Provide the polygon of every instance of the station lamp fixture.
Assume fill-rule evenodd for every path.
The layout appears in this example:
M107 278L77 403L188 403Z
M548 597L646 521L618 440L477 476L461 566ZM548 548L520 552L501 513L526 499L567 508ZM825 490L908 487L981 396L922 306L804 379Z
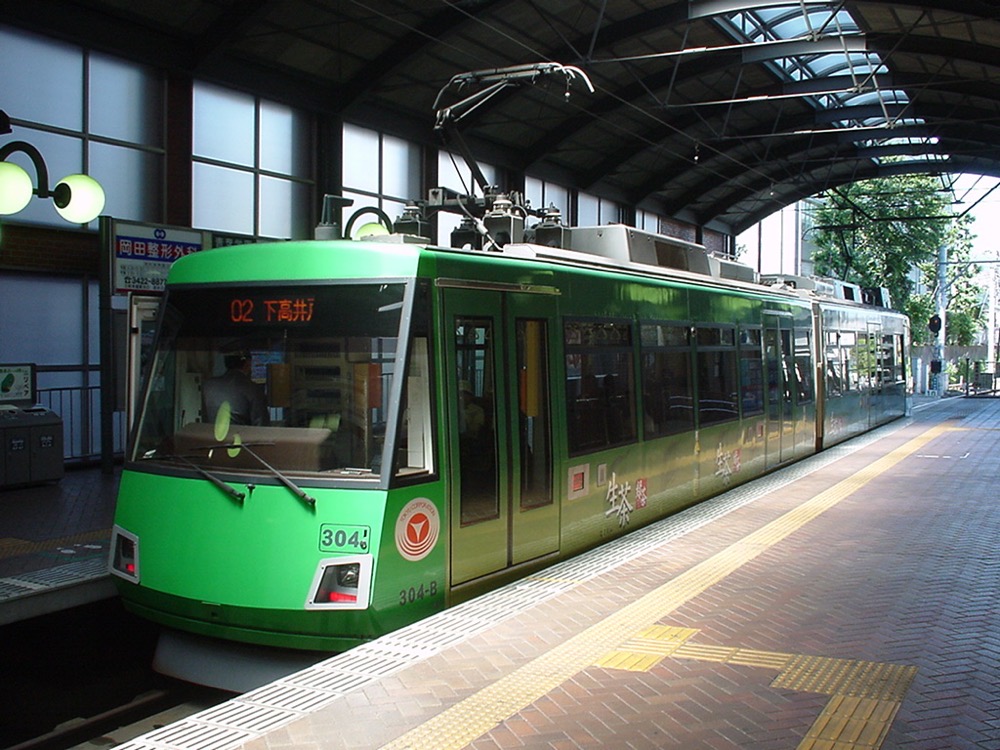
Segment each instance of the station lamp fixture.
M96 180L84 174L73 174L66 177L50 189L47 167L41 154L35 146L23 141L13 141L0 146L0 215L16 214L27 206L33 194L43 199L51 198L58 214L71 223L86 224L96 218L104 208L105 202L104 190ZM29 158L35 169L38 186L34 188L29 173L19 165L6 160L14 153L23 153ZM0 110L0 134L10 131L9 118Z

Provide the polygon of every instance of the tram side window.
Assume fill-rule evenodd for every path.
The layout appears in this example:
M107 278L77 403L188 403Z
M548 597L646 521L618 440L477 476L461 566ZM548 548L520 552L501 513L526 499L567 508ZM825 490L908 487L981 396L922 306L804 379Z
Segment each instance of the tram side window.
M882 340L881 378L884 384L895 384L903 381L901 348L899 344L900 337L898 335L884 334Z
M852 359L856 369L856 376L859 389L868 391L875 385L874 376L876 365L876 354L871 347L868 333L858 332L857 341L853 351Z
M419 474L426 474L434 471L433 459L431 389L428 354L428 340L424 337L417 337L411 342L408 360L406 381L403 386L401 413L401 423L398 440L398 460L396 474L398 478Z
M636 437L631 325L625 322L572 320L565 323L567 424L569 450L571 455L597 450L634 441Z
M690 325L649 324L641 326L641 343L644 434L649 438L685 432L694 429L694 416L691 374L691 346L689 340Z
M548 321L540 319L520 319L516 320L516 363L518 375L518 423L520 450L521 510L550 505L553 501L551 474L552 468L551 422L548 368Z
M459 423L459 457L461 496L461 523L465 525L499 517L499 470L496 459L498 442L497 423L497 401L494 379L496 351L493 320L489 318L455 318L454 338L458 385L455 407Z
M842 365L844 392L859 390L858 373L855 349L857 345L857 334L852 331L842 331L840 334L840 353Z
M841 358L841 351L839 343L839 332L829 330L826 334L826 394L828 398L842 396L844 388L843 377L843 364Z
M798 387L798 404L811 403L814 399L814 389L811 344L811 332L807 329L794 329L794 353L796 376Z
M797 388L792 334L791 330L781 329L780 333L781 341L781 364L784 381L783 386L783 399L786 404L792 404L793 400L792 394Z
M737 377L737 353L735 343L735 330L731 328L707 327L698 327L697 332L697 356L698 412L699 426L703 426L737 419L739 415L737 405L737 400L739 389Z
M761 342L761 331L757 329L741 329L739 344L740 392L740 399L743 417L764 413L764 379Z
M906 360L903 353L903 337L898 333L892 337L893 341L893 349L896 359L896 383L906 383Z

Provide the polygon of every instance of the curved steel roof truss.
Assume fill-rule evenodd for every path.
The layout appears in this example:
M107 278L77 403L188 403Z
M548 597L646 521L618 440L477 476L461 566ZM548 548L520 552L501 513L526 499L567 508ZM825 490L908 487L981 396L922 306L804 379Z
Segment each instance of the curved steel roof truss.
M856 179L910 172L1000 172L1000 7L984 0L667 0L654 6L635 0L590 0L555 4L524 0L194 0L183 3L136 3L125 0L49 0L45 3L9 3L2 21L208 81L247 90L328 116L371 125L420 142L435 143L433 103L437 92L458 72L546 61L578 66L597 87L593 96L574 90L569 98L559 83L507 89L463 124L472 151L499 167L557 179L565 186L734 234L784 205Z

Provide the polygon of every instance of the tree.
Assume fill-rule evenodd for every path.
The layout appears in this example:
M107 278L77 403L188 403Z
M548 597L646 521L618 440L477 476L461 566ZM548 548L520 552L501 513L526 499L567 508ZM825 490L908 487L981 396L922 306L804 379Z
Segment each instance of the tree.
M936 306L934 292L937 282L937 252L942 245L948 248L950 262L970 258L973 235L971 231L972 217L956 215L952 208L953 192L943 188L940 178L924 175L906 175L857 182L832 190L818 200L813 219L814 240L818 248L814 256L814 265L818 274L856 283L863 287L887 287L893 304L911 317L914 343L930 342L926 323ZM969 266L949 265L948 278L950 298L947 322L949 343L970 343L981 324L979 293L970 280ZM913 268L920 269L931 292L914 293Z

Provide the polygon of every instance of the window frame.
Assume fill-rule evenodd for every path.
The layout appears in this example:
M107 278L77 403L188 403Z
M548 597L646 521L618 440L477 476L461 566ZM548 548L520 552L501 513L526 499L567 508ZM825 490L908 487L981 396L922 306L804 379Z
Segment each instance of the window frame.
M796 405L814 404L816 400L816 393L813 350L813 332L812 328L800 326L793 326L792 333L792 356L796 379ZM800 336L804 336L806 344L804 349L800 347ZM804 361L806 366L802 367Z
M741 419L757 416L763 416L765 412L765 379L763 345L763 325L739 325L737 331L737 349L738 381L740 398L738 406ZM746 409L746 395L749 389L753 388L754 384L744 379L744 362L751 358L744 356L752 352L756 356L752 360L758 366L759 381L757 385L759 407L750 410ZM756 333L755 350L750 348L755 344L745 342L744 333Z
M573 457L636 443L639 439L636 416L635 332L636 322L632 318L605 317L566 316L561 319L564 348L563 352L567 441L568 456ZM619 369L603 372L601 378L616 374L614 401L624 403L624 410L620 404L600 401L607 398L607 380L597 381L597 374L591 371L590 375L599 389L585 396L584 381L584 358L600 355L618 358L618 364L624 363L624 373ZM592 326L623 327L628 334L627 343L607 344L587 342L571 340L570 326ZM598 427L603 426L604 439L580 444L581 437L586 433L579 428L581 422L599 420ZM577 388L570 388L572 366L569 361L574 357L581 358L575 367L579 371ZM625 428L619 437L611 431L620 424ZM624 391L618 382L624 376ZM578 406L587 406L583 411ZM579 418L575 426L574 418Z
M640 363L642 375L644 439L655 439L695 431L694 367L693 324L689 321L664 320L644 322L640 324ZM648 380L646 376L647 356L657 357L657 355L671 356L682 355L681 359L685 364L686 392L680 395L681 401L677 408L684 409L683 403L686 399L689 418L685 420L676 420L676 427L661 429L650 429L650 425L660 424L652 416L647 423L646 416L651 405L646 398L647 384ZM647 331L654 328L659 330L668 329L684 330L684 344L672 343L656 344L648 343L645 335ZM666 411L667 415L675 409L668 399ZM661 421L669 426L670 421L665 417ZM663 382L658 380L657 387Z
M192 108L191 121L192 135L191 146L192 174L191 181L192 223L199 228L260 238L287 239L305 239L310 237L315 224L311 196L315 193L316 179L315 158L312 154L316 139L314 118L307 112L258 95L245 94L202 80L194 80L191 88ZM209 153L199 153L197 142L199 125L198 98L213 93L245 97L253 107L252 135L253 145L252 163L234 161ZM252 213L249 226L221 226L198 215L199 191L210 190L210 185L198 183L197 173L210 174L216 170L223 170L233 176L243 175L251 177ZM291 153L289 159L289 172L264 167L271 157L263 152L266 145L263 141L265 112L276 108L287 109L294 121L291 130L306 135L298 153ZM266 205L267 194L278 195L278 188L286 188L289 195L287 220L289 232L264 234L265 229L271 230L275 223L273 210ZM310 196L305 207L298 204L295 195L304 191ZM299 173L304 168L308 174ZM238 221L245 222L246 216Z
M695 360L694 368L696 400L695 405L697 429L702 429L708 426L715 426L740 419L739 396L739 380L738 353L736 333L737 328L736 324L727 324L695 322L693 335ZM709 411L702 405L708 403L703 394L707 389L708 383L702 381L703 370L703 361L712 366L722 361L728 371L728 384L733 386L732 395L736 398L732 402L731 416L726 416L705 422L702 417L703 411ZM702 343L702 332L713 332L718 330L719 336ZM703 355L728 355L713 363L703 359ZM726 386L725 375L719 375L720 384ZM725 342L725 335L728 331L730 342Z

